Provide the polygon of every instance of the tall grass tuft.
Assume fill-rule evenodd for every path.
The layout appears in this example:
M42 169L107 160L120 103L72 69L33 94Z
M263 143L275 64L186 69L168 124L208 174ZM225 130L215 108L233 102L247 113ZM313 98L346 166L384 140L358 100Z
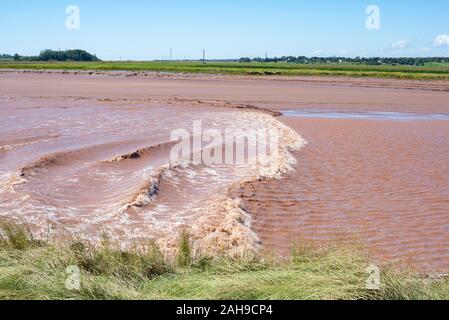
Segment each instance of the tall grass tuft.
M22 250L39 245L39 242L35 240L29 228L24 225L20 225L6 218L0 217L0 247L13 249Z
M178 266L183 267L187 267L191 265L192 261L192 254L190 240L190 236L188 231L186 227L183 227L179 235L178 251L177 256L177 262Z
M77 265L90 274L100 276L111 276L125 280L137 280L141 281L153 278L169 272L171 268L165 261L164 257L154 242L149 242L146 244L126 251L118 249L109 244L104 244L94 248L89 248L79 243L70 245L75 256Z

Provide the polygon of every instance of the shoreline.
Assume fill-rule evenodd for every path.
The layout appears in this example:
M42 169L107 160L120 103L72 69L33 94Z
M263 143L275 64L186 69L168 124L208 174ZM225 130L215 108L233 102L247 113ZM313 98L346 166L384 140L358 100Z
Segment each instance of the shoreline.
M16 69L0 68L0 75L48 75L69 77L106 78L168 79L177 80L229 80L252 81L266 81L289 82L307 85L313 85L344 86L366 88L374 88L434 91L449 92L449 80L439 79L401 79L364 76L363 77L338 75L332 76L327 75L287 76L259 75L261 76L247 75L243 75L196 73L172 72L144 71L111 70L55 69Z
M289 109L310 109L340 111L387 111L449 114L449 81L412 81L406 80L338 78L308 77L294 79L290 78L265 78L255 77L166 74L152 73L145 77L128 72L124 73L109 72L89 75L89 72L77 71L65 74L61 71L49 71L25 73L17 72L6 73L0 70L0 95L7 96L52 97L75 97L104 99L167 100L167 99L226 102L243 106L253 106L278 112Z

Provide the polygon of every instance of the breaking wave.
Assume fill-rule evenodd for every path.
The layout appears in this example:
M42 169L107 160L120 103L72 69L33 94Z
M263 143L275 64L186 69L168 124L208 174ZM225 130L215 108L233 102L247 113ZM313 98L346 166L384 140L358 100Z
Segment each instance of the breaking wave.
M112 159L105 161L111 163L115 162L119 162L127 160L139 159L143 157L152 153L155 153L160 152L163 150L167 150L171 149L176 142L165 142L160 144L146 147L137 150L131 153L120 155L117 156Z
M290 171L295 161L292 151L302 148L306 143L301 136L275 118L273 113L253 108L238 110L227 108L219 111L215 111L198 113L213 128L254 129L266 128L278 132L277 150L246 164L216 165L195 164L185 159L171 161L169 155L175 142L164 142L145 146L141 133L132 140L125 140L118 134L119 141L84 146L74 143L73 149L46 153L20 167L16 175L3 176L0 192L0 209L32 222L37 226L46 227L50 221L77 234L87 234L92 239L102 230L111 235L111 239L124 244L131 244L137 239L153 238L166 250L176 250L178 228L187 226L192 238L195 250L211 254L226 252L231 255L240 255L260 249L260 241L256 233L251 229L252 215L245 211L239 199L232 197L232 190L245 184L263 179L279 179ZM197 152L206 153L215 146L208 145L192 151L191 156ZM171 126L176 126L179 118L174 115ZM146 129L149 125L143 121L139 125ZM121 127L116 124L110 124L115 126L113 130ZM16 191L16 199L11 195ZM0 150L7 150L6 146Z

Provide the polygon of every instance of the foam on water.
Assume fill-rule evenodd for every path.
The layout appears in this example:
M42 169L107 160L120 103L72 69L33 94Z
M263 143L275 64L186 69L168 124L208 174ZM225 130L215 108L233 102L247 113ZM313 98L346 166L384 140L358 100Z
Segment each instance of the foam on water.
M149 106L124 102L113 105L66 98L61 100L27 98L22 100L2 101L8 108L2 109L3 120L12 113L16 118L28 114L19 124L4 120L0 132L5 139L5 145L10 145L17 136L26 135L31 144L16 144L16 148L4 151L0 169L4 171L0 206L1 214L28 222L37 233L45 233L50 223L56 229L84 236L96 242L105 231L114 240L125 246L141 240L155 239L167 251L175 250L179 228L189 226L196 251L240 253L258 249L260 241L251 228L251 216L240 207L240 201L231 197L229 191L233 186L260 179L277 179L290 170L295 161L290 152L301 148L305 143L299 135L263 110L237 110L233 108L218 110L215 101L211 107L206 104L191 108L155 105ZM278 132L279 140L277 148L264 157L240 165L230 164L196 164L182 161L173 162L169 157L173 143L169 142L171 130L183 128L191 132L193 121L202 121L203 129L235 130L243 134L249 129L256 130L264 128ZM217 145L209 145L191 153L207 153ZM51 132L52 139L36 138ZM246 141L250 145L256 141Z

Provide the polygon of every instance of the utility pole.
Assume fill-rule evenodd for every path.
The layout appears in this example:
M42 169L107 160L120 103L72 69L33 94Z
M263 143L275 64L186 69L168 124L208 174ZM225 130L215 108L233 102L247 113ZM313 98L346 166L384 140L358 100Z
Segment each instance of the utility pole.
M203 64L207 63L206 62L206 52L203 48Z
M173 58L172 53L172 48L170 48L170 60L174 59Z

